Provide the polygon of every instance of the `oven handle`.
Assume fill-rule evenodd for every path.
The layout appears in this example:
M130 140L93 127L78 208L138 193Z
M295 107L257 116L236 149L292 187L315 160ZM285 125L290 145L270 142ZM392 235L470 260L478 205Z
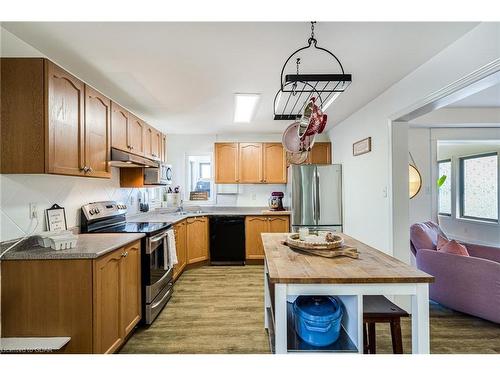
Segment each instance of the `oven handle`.
M151 309L154 309L164 302L165 300L166 299L170 297L172 293L171 289L170 289L169 289L165 295L165 296L162 297L162 299L153 305L151 305ZM169 283L170 288L172 287L173 285L173 283Z
M151 254L152 252L151 246L152 244L160 241L167 237L168 234L166 230L165 232L155 237L150 238L148 241L148 245L146 250L146 254ZM164 243L164 246L166 246L166 243Z

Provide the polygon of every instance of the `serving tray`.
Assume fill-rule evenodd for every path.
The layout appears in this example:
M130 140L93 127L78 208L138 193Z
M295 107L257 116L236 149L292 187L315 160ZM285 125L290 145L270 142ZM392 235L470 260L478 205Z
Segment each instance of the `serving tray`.
M309 236L308 240L299 240L299 234L296 233L288 235L287 239L282 243L285 245L292 249L292 250L308 254L330 258L341 256L346 256L355 259L359 258L359 254L356 248L344 245L344 241L342 237L333 233L330 240L327 241L325 237L328 232L318 232L318 240L316 241L310 239L314 236Z

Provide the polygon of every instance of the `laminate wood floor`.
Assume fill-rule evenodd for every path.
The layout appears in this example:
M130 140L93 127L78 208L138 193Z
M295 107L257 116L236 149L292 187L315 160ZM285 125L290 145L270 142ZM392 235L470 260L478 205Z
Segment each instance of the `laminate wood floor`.
M152 325L148 329L138 328L122 349L122 353L269 353L268 339L263 326L263 267L252 265L241 267L203 267L185 271L175 285L175 291L171 300ZM453 311L432 303L430 309L431 335L431 353L500 353L500 325ZM377 324L377 353L392 353L389 328L387 324ZM410 319L403 319L402 323L404 352L411 352Z

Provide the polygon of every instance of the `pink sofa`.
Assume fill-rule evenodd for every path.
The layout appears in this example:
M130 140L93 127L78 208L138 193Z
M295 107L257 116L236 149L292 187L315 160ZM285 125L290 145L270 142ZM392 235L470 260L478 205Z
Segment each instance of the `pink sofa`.
M489 320L496 323L500 323L500 248L464 243L471 256L463 256L440 252L436 251L437 238L438 234L446 237L438 225L431 221L422 223L413 224L410 229L411 249L416 258L417 268L434 276L436 281L430 285L430 299L452 309Z

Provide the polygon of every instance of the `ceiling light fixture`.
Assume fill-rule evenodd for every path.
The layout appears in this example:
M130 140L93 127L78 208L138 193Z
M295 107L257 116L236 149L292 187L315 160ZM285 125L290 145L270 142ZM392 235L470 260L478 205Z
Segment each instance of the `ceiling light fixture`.
M249 123L253 118L258 103L260 99L260 94L246 94L237 93L235 96L235 102L234 123Z

